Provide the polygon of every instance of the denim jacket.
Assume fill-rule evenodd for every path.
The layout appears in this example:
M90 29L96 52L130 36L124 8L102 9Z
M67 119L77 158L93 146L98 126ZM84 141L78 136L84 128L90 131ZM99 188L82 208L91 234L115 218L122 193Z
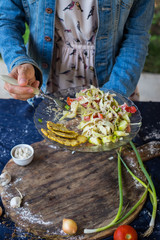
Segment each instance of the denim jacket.
M114 90L128 96L132 94L136 86L143 68L148 49L149 37L149 30L151 25L154 9L154 0L97 0L99 22L99 26L96 38L95 68L98 81L100 87ZM56 0L5 0L0 0L0 51L7 66L9 72L15 67L24 63L30 63L35 66L37 79L41 80L41 73L43 76L42 90L45 92L51 64L54 45L54 25L56 6ZM22 36L25 31L25 22L28 23L30 30L30 35L27 47L24 44Z

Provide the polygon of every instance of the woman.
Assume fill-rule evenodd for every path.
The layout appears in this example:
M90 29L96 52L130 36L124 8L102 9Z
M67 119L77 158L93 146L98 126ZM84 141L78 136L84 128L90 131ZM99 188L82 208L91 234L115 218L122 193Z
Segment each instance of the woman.
M16 99L26 100L34 96L31 88L25 87L28 84L35 87L41 87L43 92L53 92L59 89L78 86L86 86L93 85L114 90L128 97L134 92L144 65L149 41L149 36L148 32L151 25L154 8L154 0L125 0L121 1L117 0L102 0L77 1L65 0L65 4L63 0L49 0L44 2L43 0L7 0L5 1L0 1L0 7L1 11L0 18L0 50L3 58L8 67L9 75L18 80L19 86L15 86L5 83L5 89ZM27 48L24 45L22 37L25 31L25 22L28 23L30 30L29 42Z

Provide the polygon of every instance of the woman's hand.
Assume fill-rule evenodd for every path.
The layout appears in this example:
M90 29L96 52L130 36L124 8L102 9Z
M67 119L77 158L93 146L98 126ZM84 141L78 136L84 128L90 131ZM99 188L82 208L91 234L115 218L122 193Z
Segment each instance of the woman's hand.
M25 101L26 100L30 98L34 97L33 89L29 87L26 87L26 85L29 85L35 88L38 88L39 84L39 81L37 81L35 75L35 71L34 67L30 64L26 63L28 64L23 64L16 67L15 67L9 75L11 77L15 78L18 82L19 85L14 85L7 83L5 83L4 87L10 94L13 98Z

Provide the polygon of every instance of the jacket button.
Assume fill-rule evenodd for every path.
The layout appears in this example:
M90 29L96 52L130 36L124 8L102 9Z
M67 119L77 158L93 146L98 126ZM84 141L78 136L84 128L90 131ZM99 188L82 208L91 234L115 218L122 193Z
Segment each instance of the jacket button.
M42 63L42 67L43 69L47 69L48 68L48 64L46 63Z
M45 36L45 40L48 42L52 41L50 40L52 39L48 36Z
M50 14L54 11L50 8L46 8L46 12L49 14Z

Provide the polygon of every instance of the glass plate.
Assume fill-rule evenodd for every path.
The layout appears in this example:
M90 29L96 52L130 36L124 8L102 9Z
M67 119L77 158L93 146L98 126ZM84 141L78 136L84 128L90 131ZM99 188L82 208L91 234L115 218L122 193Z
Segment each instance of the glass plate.
M120 94L110 90L104 89L103 90L104 92L115 93L117 97L114 97L118 102L120 105L124 103L125 103L129 106L135 106L137 110L136 113L132 114L131 119L130 117L131 123L131 130L130 134L117 142L115 143L111 143L113 142L103 145L93 145L87 142L87 143L82 144L75 147L69 147L49 139L41 133L41 128L47 129L46 123L47 125L47 121L51 121L55 123L57 123L59 120L63 115L63 110L58 107L57 106L54 101L47 99L48 98L43 99L36 109L34 119L35 125L41 135L56 147L59 147L64 149L68 149L72 151L89 152L95 152L110 151L113 149L119 148L121 146L125 145L134 138L140 129L142 120L141 115L137 107L132 101L125 97ZM77 87L75 88L71 88L59 91L59 92L54 93L54 96L59 98L60 100L64 101L69 97L74 98L76 93L85 88L81 87ZM75 130L76 130L76 125L78 125L78 121L75 120L77 119L72 119L68 120L69 119L65 120L66 125L68 128L68 122L69 120L70 129Z

